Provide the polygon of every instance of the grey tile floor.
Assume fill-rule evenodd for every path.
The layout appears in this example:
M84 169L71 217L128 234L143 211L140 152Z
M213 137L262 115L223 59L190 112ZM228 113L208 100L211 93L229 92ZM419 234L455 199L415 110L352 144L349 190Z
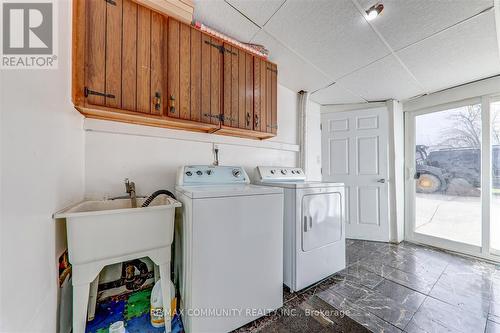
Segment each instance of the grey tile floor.
M284 333L307 332L379 332L436 333L446 332L483 333L500 333L500 267L486 262L404 242L399 245L365 241L347 240L347 268L302 292L291 294L285 291L285 304L283 308L240 329L236 332L280 332Z

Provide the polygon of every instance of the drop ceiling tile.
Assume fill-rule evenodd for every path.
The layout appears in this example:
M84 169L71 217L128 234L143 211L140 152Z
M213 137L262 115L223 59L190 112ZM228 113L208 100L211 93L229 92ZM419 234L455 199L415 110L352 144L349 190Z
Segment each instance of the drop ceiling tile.
M496 34L494 12L490 11L420 42L412 45L396 53L427 91L434 91L465 83L500 73L500 60Z
M238 40L243 42L247 42L261 29L254 24L223 0L194 0L194 19L214 29Z
M358 94L365 99L371 101L392 99L396 99L400 100L415 96L424 93L418 84L404 68L393 55L389 55L341 79L338 82L348 89Z
M265 24L280 7L286 0L226 0L236 8L261 27Z
M311 100L322 105L335 104L341 104L362 103L366 101L360 97L355 95L349 91L343 88L339 83L335 83L335 84L320 90L312 94L310 97Z
M333 1L321 0L314 1L295 0L286 2L264 27L266 31L322 70L331 77L335 79L355 70L387 55L389 51L350 0L337 0Z
M493 0L457 0L453 1L447 0L429 0L413 1L391 0L383 0L384 9L381 15L376 19L370 22L382 35L393 49L397 50L423 39L474 15L489 7L493 6ZM379 2L374 0L358 0L362 8L366 9L370 8L373 4Z
M270 50L270 60L277 63L279 72L278 79L279 83L288 88L297 92L301 90L312 91L325 86L332 81L320 71L297 55L264 31L262 29L251 42L264 45Z

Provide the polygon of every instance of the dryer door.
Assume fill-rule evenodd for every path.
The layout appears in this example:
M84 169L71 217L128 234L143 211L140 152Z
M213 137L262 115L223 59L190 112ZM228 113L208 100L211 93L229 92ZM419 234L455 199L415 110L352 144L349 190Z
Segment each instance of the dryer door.
M342 222L342 205L341 195L338 191L331 193L327 193L307 194L302 197L302 251L307 252L334 242L340 241L342 238L343 229Z

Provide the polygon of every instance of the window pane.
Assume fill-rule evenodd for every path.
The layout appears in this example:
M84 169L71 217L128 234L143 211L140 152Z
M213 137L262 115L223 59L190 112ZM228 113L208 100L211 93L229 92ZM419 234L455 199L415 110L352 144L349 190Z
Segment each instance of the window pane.
M416 117L416 217L415 232L464 243L481 246L481 105L470 105L463 107L422 115Z

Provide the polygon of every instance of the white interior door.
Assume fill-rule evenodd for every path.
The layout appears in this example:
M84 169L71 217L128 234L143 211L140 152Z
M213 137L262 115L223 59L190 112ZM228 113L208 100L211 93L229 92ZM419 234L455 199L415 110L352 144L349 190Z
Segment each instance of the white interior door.
M348 238L382 241L389 241L388 200L388 126L387 111L385 107L361 110L326 113L322 115L322 172L324 181L341 182L345 184L346 196L346 234Z

